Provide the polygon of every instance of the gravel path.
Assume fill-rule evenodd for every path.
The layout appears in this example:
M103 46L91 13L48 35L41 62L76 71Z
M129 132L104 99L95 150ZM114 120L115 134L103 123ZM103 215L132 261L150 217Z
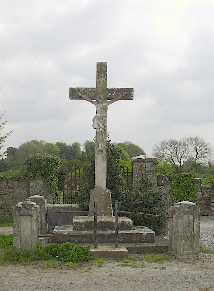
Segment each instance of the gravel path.
M29 291L38 290L51 290L96 291L135 291L146 290L151 291L155 290L162 291L173 290L171 291L182 290L208 290L214 286L214 263L209 261L192 265L173 262L159 265L157 264L148 265L142 268L120 267L117 262L108 263L102 267L82 267L77 270L67 270L45 269L28 266L14 266L0 267L0 290L8 291L17 290Z
M92 265L87 265L76 270L62 269L49 269L38 266L0 266L0 290L8 291L21 290L25 291L42 290L51 290L94 291L125 291L146 290L151 291L155 290L162 291L190 290L188 291L201 290L208 291L214 290L214 256L210 255L203 255L196 264L186 264L174 261L162 264L145 264L144 267L138 268L120 266L118 262L107 262L104 266L100 267ZM214 217L201 217L201 242L210 247L214 247ZM9 234L12 228L5 228L4 230L0 228L0 234Z

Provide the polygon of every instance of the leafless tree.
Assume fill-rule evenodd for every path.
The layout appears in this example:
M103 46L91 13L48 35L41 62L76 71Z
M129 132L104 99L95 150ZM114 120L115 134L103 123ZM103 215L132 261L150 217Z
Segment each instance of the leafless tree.
M203 138L197 136L195 137L189 137L187 138L187 142L189 146L190 159L196 163L199 162L206 161L204 160L208 161L209 156L210 152L210 148L208 144L208 143L205 142Z
M198 137L189 137L187 138L183 138L178 140L174 139L165 140L160 143L160 144L155 146L153 152L154 156L162 160L165 160L169 162L176 167L177 167L181 168L185 162L190 161L194 162L196 163L201 162L207 159L209 154L209 147L208 145L202 138Z

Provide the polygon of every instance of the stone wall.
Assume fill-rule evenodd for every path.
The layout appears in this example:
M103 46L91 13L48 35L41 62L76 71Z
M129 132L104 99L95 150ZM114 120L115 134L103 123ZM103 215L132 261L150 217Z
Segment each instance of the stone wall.
M78 205L72 204L48 204L47 207L47 215L48 231L51 232L52 232L55 226L65 225L69 225L73 224L73 217L76 216L88 215L88 212L86 211L82 211L82 210Z
M13 208L18 202L23 201L28 197L34 195L43 195L49 202L51 199L51 195L46 184L43 181L39 180L30 180L24 177L18 177L20 178L15 177L17 178L0 178L0 217L13 215L12 214L12 210Z

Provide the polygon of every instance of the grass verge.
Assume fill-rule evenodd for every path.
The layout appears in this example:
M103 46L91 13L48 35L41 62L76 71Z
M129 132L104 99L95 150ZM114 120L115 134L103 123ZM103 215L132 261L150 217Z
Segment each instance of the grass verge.
M159 263L159 264L167 262L172 261L173 258L171 256L167 255L156 254L152 254L150 255L145 255L144 257L144 261L147 263Z
M120 262L119 262L118 266L125 267L137 268L141 268L144 267L144 264L142 260L140 260L137 258L133 256L130 256L126 259L124 259Z
M88 248L79 246L80 245L70 243L56 244L49 244L45 247L39 246L36 247L31 250L24 250L16 249L13 245L13 235L7 236L3 236L3 234L0 238L0 263L3 264L24 264L22 265L37 263L42 262L48 267L56 267L65 266L70 268L75 266L83 262L88 262L91 258Z
M214 256L214 249L212 248L207 247L209 246L202 245L200 248L201 253L208 254L213 254Z

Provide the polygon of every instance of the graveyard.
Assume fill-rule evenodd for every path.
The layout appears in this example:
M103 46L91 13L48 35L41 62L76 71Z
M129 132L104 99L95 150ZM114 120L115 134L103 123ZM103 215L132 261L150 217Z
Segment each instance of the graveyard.
M159 290L165 290L172 285L178 288L175 277L179 271L181 279L187 271L191 274L188 283L184 280L185 286L204 285L204 281L198 279L204 276L213 277L211 269L214 264L214 254L212 234L213 228L212 216L214 215L213 200L213 186L205 186L200 178L185 172L173 174L165 173L159 157L151 156L140 150L139 154L131 157L124 168L118 162L121 157L113 160L114 154L121 153L109 139L107 125L107 114L109 106L119 100L134 100L134 88L107 88L107 62L97 62L96 67L96 88L77 87L68 89L70 101L83 100L96 106L96 114L93 120L93 127L96 131L94 144L93 162L87 164L86 171L81 168L84 160L65 169L60 158L47 154L35 154L26 160L21 175L13 177L2 176L0 180L0 188L3 193L0 212L2 222L0 229L0 275L6 263L12 269L14 264L19 264L25 273L23 265L40 270L48 270L47 273L55 276L65 276L71 272L72 279L83 273L93 273L93 279L88 290L93 290L103 272L112 278L114 272L126 277L131 272L137 288L139 283L146 288L145 282L140 281L139 277L142 270L146 278L158 270L163 273L163 277L151 282L150 288L154 288L154 284L160 285ZM81 290L85 288L78 278L76 283L64 278L63 288L68 288L68 282ZM114 277L118 290L126 290L124 283ZM174 281L169 280L162 282L164 276L170 274ZM201 275L195 279L195 267ZM51 279L49 287L58 283ZM99 278L95 274L98 270L100 274ZM17 283L21 286L18 274ZM38 274L31 280L37 280ZM3 283L6 289L7 282ZM85 182L87 176L90 180ZM113 174L109 173L114 168ZM208 283L213 281L208 278Z
M0 55L1 59L0 82L0 291L33 291L37 290L84 291L214 291L214 162L213 75L214 27L213 22L214 0L149 0L84 0L60 1L24 0L20 1L2 1L0 12Z

